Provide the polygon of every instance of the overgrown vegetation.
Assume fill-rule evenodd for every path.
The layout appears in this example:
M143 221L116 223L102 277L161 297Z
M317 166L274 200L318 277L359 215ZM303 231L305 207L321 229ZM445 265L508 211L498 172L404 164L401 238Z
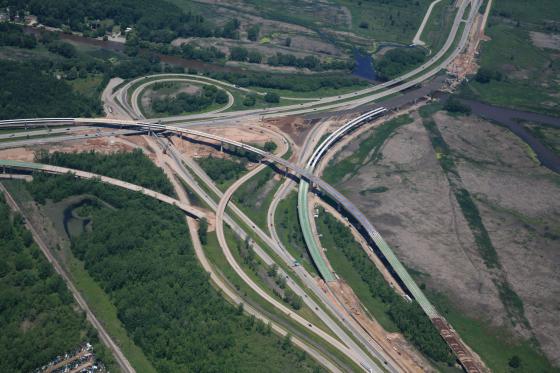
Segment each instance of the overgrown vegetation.
M242 87L255 87L300 92L311 92L326 88L331 89L339 89L349 87L363 87L369 83L357 78L337 74L303 75L293 74L289 75L285 74L253 73L248 72L246 73L210 73L209 76L219 80L224 80Z
M257 256L252 246L251 240L247 237L245 241L242 241L236 237L235 242L236 249L244 264L258 277L263 281L267 282L273 293L279 298L292 307L296 311L302 308L303 302L302 298L293 292L287 285L286 278L278 272L278 266L274 265L270 267L265 266Z
M341 252L351 264L353 269L367 285L370 295L383 304L370 312L385 312L401 332L423 353L434 360L451 364L454 359L448 347L428 318L416 302L408 302L392 289L361 247L357 245L353 236L349 229L329 214L323 211L320 215L319 222L319 231L324 235L322 240L327 246L327 253L334 250ZM336 271L336 263L331 263Z
M295 193L291 193L279 203L275 217L276 228L279 236L282 242L286 248L294 257L299 259L300 264L304 265L305 267L310 273L318 275L318 273L308 252L299 223L297 209L297 196Z
M404 73L409 71L423 63L426 58L426 52L419 48L395 48L384 54L381 60L375 62L376 73L381 80L390 80L403 74Z
M156 113L168 113L171 115L178 115L182 113L187 113L200 111L209 108L211 105L216 104L222 105L228 102L228 97L224 90L223 90L211 85L204 85L201 92L194 94L190 94L182 92L173 97L165 97L161 99L153 100L152 107Z
M197 159L197 161L203 170L215 181L220 184L235 180L246 171L246 167L244 163L236 160L223 158L218 158L211 156L208 157Z
M482 43L480 58L481 68L476 76L461 90L464 96L496 105L551 114L556 116L560 114L560 103L557 93L560 89L560 83L554 78L560 74L560 65L554 45L554 34L558 34L560 27L554 20L560 19L560 3L554 0L545 0L529 3L522 0L494 1L486 31L491 40Z
M4 372L29 372L47 363L58 355L75 348L85 341L95 344L96 353L100 353L104 360L112 363L112 358L99 343L96 331L90 325L81 311L76 311L77 306L61 277L57 274L36 245L30 232L26 229L21 215L12 213L7 205L3 194L0 194L0 328L2 332L0 336L0 370Z
M443 108L450 113L468 115L472 112L471 107L466 104L465 104L456 98L454 97L449 97L445 103Z
M267 213L267 209L272 199L277 186L279 182L273 179L275 175L273 168L267 167L245 183L237 190L233 196L234 200L252 220L257 225L266 230Z
M244 316L241 308L230 305L210 286L207 275L198 264L181 213L171 206L163 204L139 194L101 185L94 181L75 180L72 176L53 176L38 174L29 186L33 194L49 198L58 198L76 194L88 193L110 203L115 209L100 207L90 211L93 229L72 240L72 250L85 264L86 269L110 296L117 308L119 318L136 343L140 346L158 371L286 371L310 371L318 367L302 353L271 333L270 328L251 317ZM153 166L148 168L137 168L138 177L146 180L135 180L141 185L147 185L163 176L161 171ZM100 173L110 174L112 169L111 156L100 156L94 161ZM59 163L66 166L64 158L59 156Z

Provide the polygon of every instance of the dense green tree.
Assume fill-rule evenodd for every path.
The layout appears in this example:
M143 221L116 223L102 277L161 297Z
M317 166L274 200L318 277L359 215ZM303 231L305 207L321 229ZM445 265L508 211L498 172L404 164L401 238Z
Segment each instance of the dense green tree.
M109 295L115 304L119 318L130 335L158 371L167 372L187 371L200 372L291 371L311 371L317 367L310 359L301 360L301 354L291 346L287 346L264 325L243 314L243 307L230 306L209 283L209 277L200 266L195 256L182 213L177 209L139 194L103 185L96 181L75 180L72 176L57 176L38 174L27 187L38 200L57 199L78 194L93 195L110 205L101 204L89 212L93 229L72 239L72 252L83 261L88 272ZM156 180L166 176L154 166L141 167L150 160L137 152L134 156L146 159L133 162L136 173L121 175L123 179L147 186ZM120 173L114 167L114 161L124 165L125 154L118 153L112 156L96 155L95 166L100 174ZM91 153L67 155L57 154L57 163L68 167L87 163L78 159L83 155L91 162Z
M339 74L321 74L313 75L291 74L279 74L251 72L235 73L214 72L208 75L219 80L224 80L242 87L257 87L273 89L289 90L299 92L312 92L323 88L336 89L347 87L360 87L369 84L360 79Z
M43 117L86 117L101 114L101 106L99 100L76 93L67 83L41 72L40 65L36 64L19 63L11 61L0 61L0 109L0 119Z
M251 50L248 55L248 61L251 63L261 63L263 58L262 54L255 50Z
M13 214L6 203L3 194L0 194L0 331L0 372L29 372L46 364L58 355L75 348L87 340L97 345L98 339L95 331L90 327L81 311L76 311L77 307L63 280L52 268L35 243L30 233L25 227L21 218Z
M225 58L225 54L215 47L214 46L208 47L201 47L194 43L188 43L182 45L180 49L180 54L185 58L190 59L201 60L207 62L211 62Z
M48 50L53 53L55 53L67 58L71 58L76 57L77 53L76 48L72 45L68 43L60 41L54 41L48 45Z
M478 82L484 84L488 83L492 80L502 81L502 75L500 72L491 70L487 68L481 67L476 74L474 79Z
M243 100L243 105L246 106L254 106L256 103L256 95L253 93L245 96Z
M256 24L248 28L247 33L247 38L252 41L257 41L259 37L260 27L260 25Z
M34 36L25 34L22 27L18 25L11 24L6 22L0 22L0 46L10 46L31 49L36 47L37 42Z
M90 20L102 20L111 19L123 29L129 26L133 27L136 33L140 39L158 43L167 43L177 37L202 36L213 36L213 26L200 15L191 12L185 13L178 7L166 1L138 0L113 0L109 1L99 0L84 1L76 0L1 0L0 5L4 6L10 6L17 10L24 10L38 16L40 22L48 26L59 27L66 25L72 30L91 34L91 27ZM101 29L99 33L105 33ZM95 36L99 36L96 32Z
M266 142L265 143L263 149L268 152L274 152L277 148L277 146L275 142L273 141L268 141Z
M456 113L468 115L471 113L471 107L466 104L465 104L456 98L454 97L449 97L445 103L443 108L447 111L452 113Z
M224 38L235 39L239 39L239 32L240 22L238 19L234 18L228 21L224 26L221 32L220 36ZM219 34L218 31L217 34Z
M206 218L203 218L199 220L198 236L199 235L200 240L203 245L206 245L208 240L207 236L208 232L208 222Z
M508 364L511 368L516 369L521 367L521 359L516 354L509 359Z
M269 92L265 94L264 99L266 102L271 103L279 103L280 101L280 97L277 93L273 92Z
M246 48L242 47L233 47L231 48L230 49L230 59L234 61L242 61L242 62L246 61L249 55L249 51Z
M424 62L426 57L425 51L419 48L396 48L389 51L379 60L375 62L376 71L380 79L385 80L390 80L410 70Z

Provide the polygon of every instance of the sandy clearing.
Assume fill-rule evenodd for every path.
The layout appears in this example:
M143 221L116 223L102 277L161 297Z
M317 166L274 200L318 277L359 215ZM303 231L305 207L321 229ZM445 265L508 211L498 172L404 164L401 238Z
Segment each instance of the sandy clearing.
M531 31L530 34L531 39L534 45L540 48L552 49L556 50L560 50L560 34L550 34L533 31Z

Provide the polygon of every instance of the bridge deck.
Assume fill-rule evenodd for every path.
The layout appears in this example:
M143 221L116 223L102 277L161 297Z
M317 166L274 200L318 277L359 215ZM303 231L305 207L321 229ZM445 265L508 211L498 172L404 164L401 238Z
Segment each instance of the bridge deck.
M34 170L56 174L66 174L71 173L78 177L85 179L95 179L107 184L113 185L133 191L139 192L143 194L178 207L185 212L198 218L202 218L206 216L205 213L189 205L161 193L133 184L112 178L88 172L68 168L37 163L8 160L0 160L0 167L7 168L12 168L24 170Z

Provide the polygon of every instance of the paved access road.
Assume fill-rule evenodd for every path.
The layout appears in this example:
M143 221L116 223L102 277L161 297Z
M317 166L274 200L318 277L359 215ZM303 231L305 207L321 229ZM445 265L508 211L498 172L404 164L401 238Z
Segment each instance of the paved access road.
M428 9L418 30L413 39L413 44L416 45L425 45L425 43L421 39L422 34L434 8L438 3L442 1L443 0L434 0L430 5Z

